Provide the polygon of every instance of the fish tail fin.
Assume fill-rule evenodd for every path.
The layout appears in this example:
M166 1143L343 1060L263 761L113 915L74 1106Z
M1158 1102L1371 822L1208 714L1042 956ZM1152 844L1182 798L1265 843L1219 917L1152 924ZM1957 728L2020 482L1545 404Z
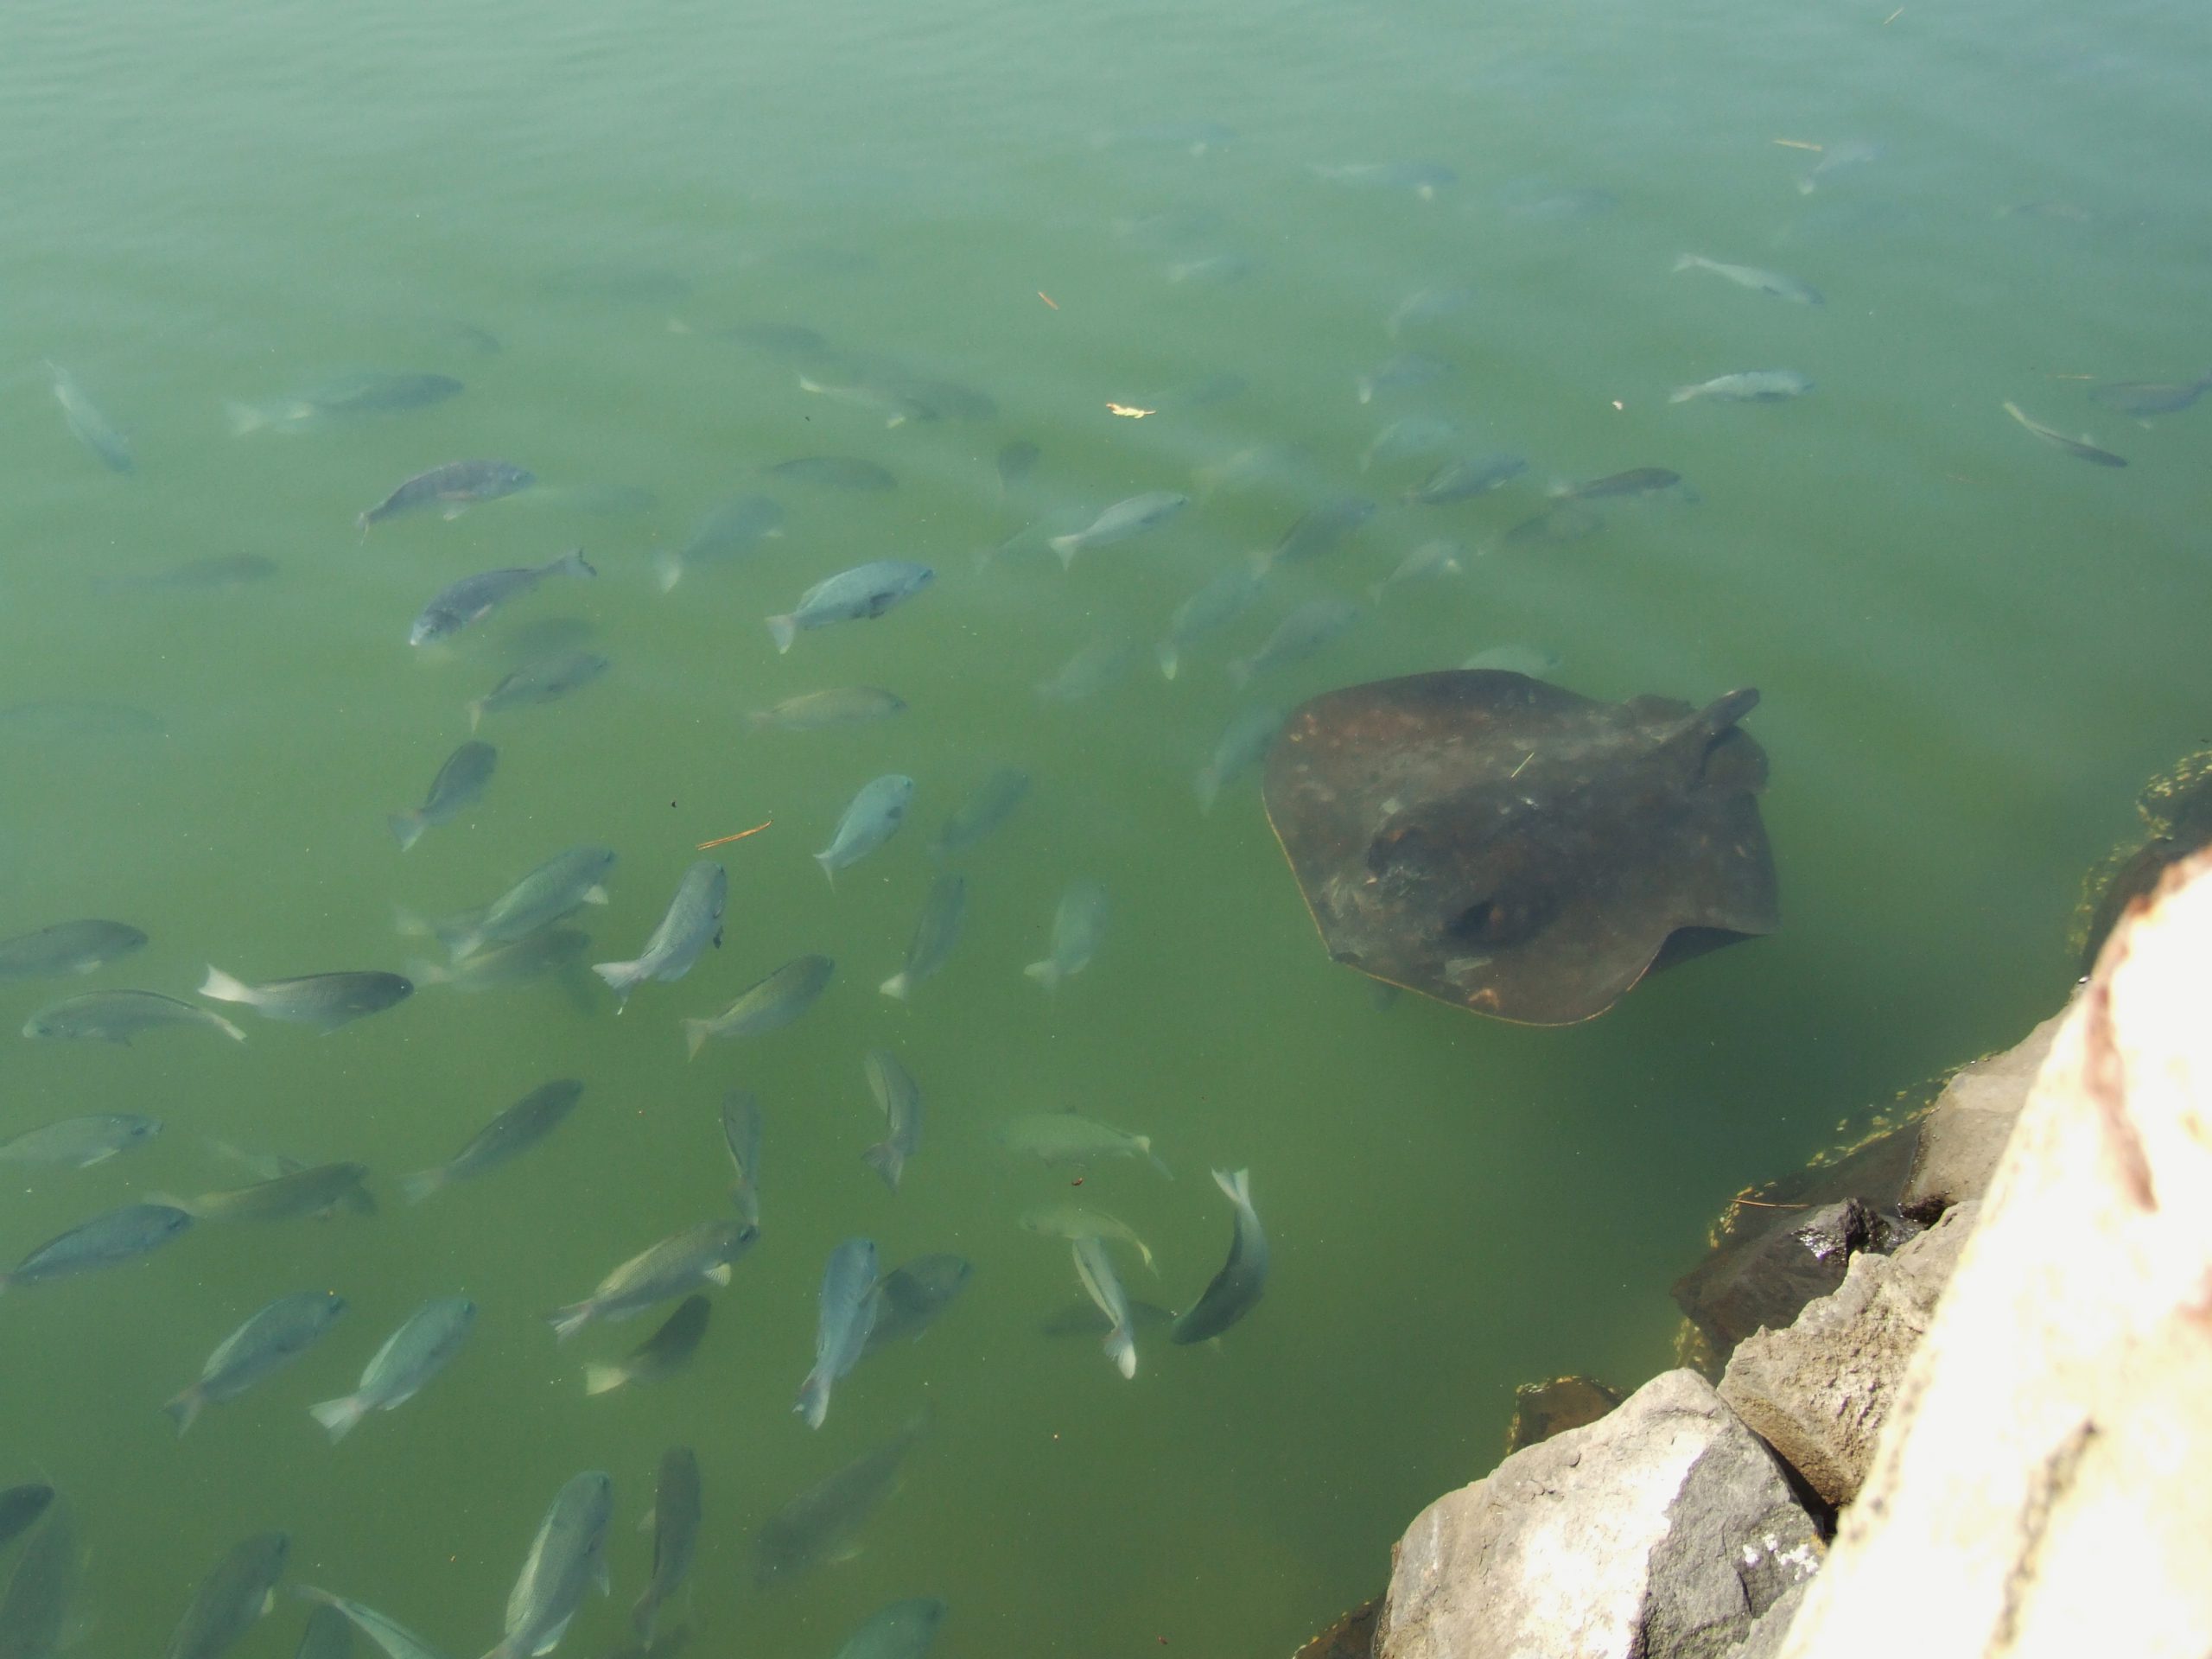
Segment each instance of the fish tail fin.
M770 616L766 621L779 654L786 654L795 641L798 627L795 616L789 614Z
M1379 604L1390 584L1387 579L1370 585L1367 590L1371 603Z
M246 1040L245 1033L233 1022L225 1018L210 1013L208 1017L213 1020L217 1028L230 1039L242 1043Z
M1172 683L1177 677L1179 666L1179 652L1176 645L1170 641L1161 641L1155 648L1157 659L1163 678Z
M618 1014L622 1011L632 991L648 976L648 970L640 961L604 963L593 965L592 971L606 982L616 996Z
M711 1033L712 1021L704 1020L687 1019L681 1022L684 1033L687 1047L687 1058L696 1058L704 1043Z
M454 977L453 970L447 965L423 959L409 959L404 969L405 976L418 986L448 982Z
M251 1004L257 1001L253 988L241 981L210 964L198 992L200 995L219 1001Z
M1063 971L1055 959L1048 957L1026 966L1023 971L1026 976L1039 982L1048 992L1056 990L1064 976Z
M470 702L467 706L470 731L473 733L479 729L485 709L484 699L477 699Z
M545 1316L558 1341L563 1341L591 1320L594 1305L588 1301L556 1309Z
M1114 1327L1104 1338L1103 1346L1121 1376L1126 1379L1134 1379L1137 1368L1137 1358L1133 1332L1126 1322Z
M1698 395L1698 388L1694 385L1684 385L1676 388L1670 392L1668 401L1671 404L1676 404L1690 401Z
M836 867L830 861L831 854L826 851L812 855L823 872L833 891L835 887Z
M862 1154L862 1161L877 1173L893 1193L897 1192L903 1172L904 1154L887 1141L868 1148Z
M1220 787L1219 778L1215 769L1210 766L1199 772L1195 781L1195 792L1203 815L1210 815L1217 798Z
M664 594L670 592L682 581L685 568L681 553L666 550L655 550L652 560L658 590Z
M1171 1180L1174 1179L1173 1173L1166 1164L1154 1152L1150 1138L1147 1136L1136 1136L1133 1138L1135 1144L1152 1165L1163 1177Z
M1678 256L1671 270L1676 273L1693 269L1703 263L1702 257L1688 253L1684 253Z
M554 563L553 573L588 578L596 577L598 573L595 568L585 560L582 548L573 548Z
M613 1391L622 1386L627 1379L627 1374L620 1364L594 1363L586 1366L583 1372L586 1396L593 1397Z
M1808 175L1799 179L1796 182L1796 188L1800 196L1808 196L1815 194L1817 187L1815 179Z
M404 1176L398 1183L402 1203L410 1207L422 1204L448 1184L450 1177L446 1169L442 1166Z
M1211 1173L1216 1183L1232 1203L1241 1208L1251 1208L1249 1168L1229 1172L1216 1170Z
M402 852L410 849L424 832L425 824L422 814L415 810L404 813L391 815L386 821Z
M1070 569L1083 543L1079 534L1069 534L1051 537L1047 544L1062 563L1064 570Z
M1142 1263L1156 1280L1161 1276L1153 1252L1141 1239L1133 1240L1139 1251Z
M245 436L262 429L270 424L270 417L262 408L237 402L226 402L224 407L230 430L233 436Z
M649 1586L633 1607L631 1617L632 1629L643 1649L649 1652L652 1646L658 1605L652 1586Z
M911 988L911 979L909 974L903 969L880 983L880 991L884 995L902 1001L907 1000Z
M205 1402L205 1395L195 1386L167 1402L162 1408L176 1421L179 1437L188 1431L196 1419Z
M310 1414L327 1433L333 1445L340 1440L365 1416L366 1408L358 1395L349 1395L314 1405L309 1408Z

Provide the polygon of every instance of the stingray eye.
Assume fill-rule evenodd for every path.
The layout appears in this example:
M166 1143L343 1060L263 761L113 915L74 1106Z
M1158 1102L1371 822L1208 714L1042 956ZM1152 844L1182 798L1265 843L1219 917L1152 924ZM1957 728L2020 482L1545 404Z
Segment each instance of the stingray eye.
M1447 920L1444 931L1456 942L1471 944L1497 944L1501 918L1497 905L1492 899L1484 899L1466 906Z

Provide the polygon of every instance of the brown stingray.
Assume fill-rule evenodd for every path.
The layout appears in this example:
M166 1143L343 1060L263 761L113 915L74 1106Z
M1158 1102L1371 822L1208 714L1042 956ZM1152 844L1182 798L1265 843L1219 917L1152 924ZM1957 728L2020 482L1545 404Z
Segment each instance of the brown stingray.
M1332 957L1371 976L1484 1014L1534 1025L1571 1024L1605 1011L1666 953L1669 961L1777 927L1775 869L1755 798L1767 779L1764 750L1736 725L1758 702L1756 690L1734 690L1704 709L1654 696L1606 704L1512 671L1464 671L1423 674L1337 690L1307 702L1293 714L1268 756L1264 792L1268 815Z

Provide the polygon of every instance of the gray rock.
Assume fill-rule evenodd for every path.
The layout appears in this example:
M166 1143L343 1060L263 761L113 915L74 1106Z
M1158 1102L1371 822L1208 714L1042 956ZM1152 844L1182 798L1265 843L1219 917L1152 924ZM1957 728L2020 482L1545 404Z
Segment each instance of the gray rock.
M1935 1227L1906 1243L1892 1256L1866 1253L1852 1257L1844 1282L1835 1293L1808 1303L1794 1324L1783 1330L1758 1332L1737 1347L1719 1385L1720 1397L1831 1505L1840 1508L1856 1497L1871 1465L1878 1436L1901 1385L1908 1363L1929 1325L1978 1206L1971 1202L1948 1210Z
M1881 1230L1876 1211L1862 1199L1853 1198L1815 1207L1774 1210L1770 1229L1731 1238L1675 1286L1675 1300L1710 1342L1716 1363L1724 1362L1735 1345L1758 1329L1778 1329L1790 1324L1807 1304L1840 1287L1851 1255L1878 1244Z
M1802 1580L1795 1584L1764 1613L1754 1621L1743 1642L1727 1650L1723 1659L1777 1659L1797 1611L1808 1592L1809 1580Z
M1906 1215L1928 1223L1951 1205L1980 1198L2065 1014L2063 1008L2012 1048L1969 1065L1953 1076L1919 1126L1918 1146L1898 1205Z
M1652 1380L1605 1419L1509 1457L1489 1477L1432 1503L1400 1541L1374 1651L1376 1659L1720 1659L1789 1589L1816 1571L1824 1548L1814 1520L1798 1503L1777 1461L1694 1371L1674 1370Z

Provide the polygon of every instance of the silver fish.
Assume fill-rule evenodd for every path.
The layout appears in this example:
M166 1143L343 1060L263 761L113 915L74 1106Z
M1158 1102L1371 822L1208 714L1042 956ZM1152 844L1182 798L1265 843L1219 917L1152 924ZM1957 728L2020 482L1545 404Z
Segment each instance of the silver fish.
M458 1297L433 1299L413 1312L372 1357L353 1394L312 1406L309 1412L334 1443L342 1439L372 1411L390 1411L408 1402L456 1357L474 1326L477 1309L473 1302Z
M581 548L574 550L541 566L505 568L475 574L452 583L434 597L416 617L408 640L413 647L452 636L481 621L499 606L554 576L595 577L598 571L583 558Z
M1839 172L1868 163L1878 158L1881 152L1878 146L1865 141L1843 141L1826 147L1819 162L1797 181L1797 189L1803 196L1814 194L1822 181L1832 178Z
M720 1014L709 1020L685 1020L681 1022L690 1057L695 1058L708 1038L735 1039L779 1028L799 1018L818 999L834 971L834 962L826 957L809 956L794 959L755 984Z
M365 1635L391 1659L442 1659L441 1656L413 1631L375 1610L313 1586L301 1586L297 1592L301 1597L340 1616Z
M2031 434L2066 453L2091 463L2111 468L2124 468L2129 464L2124 458L2083 438L2072 438L2027 416L2016 404L2007 402L2001 405L2005 412Z
M1698 269L1713 273L1738 285L1802 305L1817 306L1824 303L1823 296L1807 283L1788 275L1756 267L1720 263L1701 256L1686 253L1679 257L1674 267L1675 272Z
M353 1659L355 1625L339 1609L326 1605L315 1606L310 1614L293 1659Z
M213 1351L196 1381L162 1408L176 1421L180 1435L188 1429L206 1405L236 1398L260 1379L293 1360L321 1338L346 1308L345 1300L333 1291L299 1293L278 1299L254 1313Z
M1135 646L1124 639L1108 637L1096 639L1082 648L1046 680L1038 683L1036 689L1039 696L1052 701L1078 702L1096 696L1119 677L1135 656Z
M1150 492L1126 499L1106 508L1090 525L1078 531L1052 537L1049 543L1065 568L1071 567L1079 551L1115 543L1157 528L1179 514L1189 504L1187 496L1170 492Z
M728 897L728 876L723 865L703 860L694 864L684 874L664 916L649 937L638 959L595 964L593 970L614 991L619 1014L635 987L649 978L671 983L683 977L710 944L718 947L721 940L721 920Z
M1457 440L1458 429L1448 422L1429 416L1408 416L1389 423L1380 431L1363 453L1360 464L1362 472L1370 470L1374 465L1439 454Z
M455 517L465 505L514 494L535 482L535 475L524 467L502 461L481 460L448 463L410 478L394 489L383 501L357 515L357 527L365 532L371 526L405 512L435 502L444 503L447 518Z
M993 771L948 818L931 844L932 856L942 860L970 849L1000 828L1027 797L1032 785L1031 774L1019 767L1003 766Z
M887 774L872 780L859 791L839 819L830 845L813 856L834 887L836 872L859 861L881 847L901 826L911 805L916 785L912 778L899 774Z
M877 1287L875 1313L862 1357L874 1353L893 1343L916 1339L946 1311L964 1288L972 1273L972 1265L966 1258L946 1252L920 1256L883 1276Z
M841 1647L836 1659L924 1659L948 1611L944 1601L932 1598L915 1598L895 1602L870 1617Z
M1430 385L1451 372L1449 365L1429 354L1415 353L1395 357L1355 378L1356 399L1363 405L1372 403L1378 393Z
M1803 396L1814 390L1814 382L1796 371L1783 369L1731 372L1699 384L1681 385L1669 394L1669 404L1679 404L1701 398L1713 398L1726 401L1782 401Z
M1016 441L1002 446L995 456L995 467L1002 500L1033 470L1040 456L1040 451L1036 444L1024 441Z
M1458 315L1472 304L1475 297L1472 289L1463 286L1428 287L1412 293L1392 311L1385 324L1386 332L1391 339L1396 340L1408 327L1425 324Z
M556 925L512 942L486 945L453 963L412 959L406 966L407 975L419 985L448 984L460 992L471 993L521 984L582 963L592 943L580 930Z
M711 1304L706 1295L695 1294L686 1297L655 1332L619 1363L588 1364L583 1369L586 1396L607 1393L634 1382L659 1381L683 1367L696 1353L709 1322Z
M722 1287L730 1281L732 1264L747 1250L757 1237L757 1228L737 1221L710 1221L665 1238L610 1272L588 1299L548 1314L557 1338L564 1339L588 1323L632 1318L659 1302L678 1299L709 1283Z
M879 1277L876 1247L871 1239L855 1238L839 1244L830 1254L819 1292L814 1366L805 1380L793 1409L812 1427L818 1428L826 1419L834 1382L851 1370L861 1357L875 1313L874 1293Z
M504 1637L486 1659L527 1659L551 1652L559 1643L593 1585L606 1593L610 1586L603 1548L613 1505L611 1478L598 1471L575 1475L563 1488L542 1522L507 1603Z
M83 1559L67 1503L54 1502L42 1524L25 1546L0 1597L0 1659L50 1659L60 1649L82 1572Z
M459 745L441 766L421 807L388 817L389 826L402 851L410 849L427 829L448 822L474 804L481 798L497 766L497 750L490 744L472 741Z
M50 1005L33 1014L22 1028L29 1038L97 1041L128 1046L136 1037L149 1030L177 1026L200 1026L213 1029L236 1041L245 1041L245 1033L230 1021L210 1011L160 994L141 990L118 989L88 993Z
M618 860L612 849L587 845L565 851L535 868L464 925L441 932L454 960L465 959L487 944L522 940L564 918L588 904L605 905L608 899L603 884Z
M280 1531L255 1535L233 1548L200 1586L167 1646L165 1659L219 1659L251 1630L274 1604L274 1591L283 1573L289 1552L289 1536Z
M893 1052L879 1048L868 1051L864 1057L864 1069L871 1093L887 1121L886 1138L863 1153L863 1161L879 1174L895 1194L906 1162L918 1150L922 1129L923 1097L918 1084Z
M56 1495L53 1486L44 1483L33 1483L0 1489L0 1550L4 1550L14 1539L36 1523L51 1508Z
M1469 459L1447 460L1434 468L1422 481L1404 492L1401 499L1407 504L1436 505L1471 498L1493 490L1526 472L1528 463L1520 456L1496 454Z
M1249 568L1233 568L1224 571L1181 602L1169 618L1166 632L1154 649L1163 677L1172 681L1177 677L1183 654L1193 644L1243 615L1255 601L1265 583L1262 571Z
M333 418L397 412L432 406L458 395L465 389L461 381L442 374L366 371L346 374L325 384L258 404L227 403L226 411L233 435L245 436L264 430L297 431Z
M587 652L570 652L525 664L504 676L489 692L467 705L471 731L476 729L484 715L515 707L538 705L559 700L602 676L611 665L604 656Z
M782 506L770 498L753 493L723 504L706 514L680 550L658 551L652 557L658 587L663 593L671 591L689 570L713 563L726 563L742 557L766 539L780 536L785 515Z
M1110 898L1103 884L1087 880L1074 883L1065 892L1054 912L1048 956L1025 967L1025 975L1052 991L1067 978L1084 970L1091 963L1102 944L1110 911Z
M807 731L884 719L905 711L907 706L897 695L880 688L861 686L807 693L788 698L767 709L753 711L748 717L753 727L791 731Z
M901 1001L907 1000L915 987L940 970L957 942L965 905L967 882L957 872L941 872L932 881L900 969L880 986L882 994Z
M906 561L878 560L841 572L807 589L792 612L768 618L766 622L779 654L789 652L799 632L822 628L837 622L875 618L926 588L935 578L931 568Z
M1235 1208L1233 1237L1228 1258L1195 1304L1178 1319L1171 1332L1171 1340L1181 1345L1205 1341L1219 1335L1249 1314L1264 1293L1269 1262L1268 1245L1251 1201L1248 1169L1232 1173L1215 1170L1212 1177Z
M326 1033L358 1019L388 1009L412 995L415 987L404 976L381 971L351 971L323 974L249 984L211 965L198 992L204 997L247 1005L268 1019L302 1024Z
M1210 813L1222 790L1231 785L1266 754L1287 717L1286 711L1270 705L1251 705L1234 713L1217 741L1208 762L1197 776L1194 786L1202 812Z
M1066 1204L1027 1212L1020 1219L1020 1225L1027 1230L1043 1236L1065 1239L1071 1243L1089 1237L1123 1243L1137 1252L1146 1268L1157 1276L1158 1269L1147 1244L1125 1223L1105 1212Z
M734 1168L735 1181L730 1196L742 1220L757 1226L760 1216L757 1188L762 1122L757 1098L746 1090L733 1090L725 1094L719 1114L725 1146Z
M136 927L109 920L89 918L64 922L0 942L0 981L88 974L145 946L148 936Z
M1228 670L1232 684L1241 689L1259 673L1306 658L1335 640L1359 618L1357 607L1336 598L1322 597L1304 603L1287 615L1253 656L1230 663Z
M2195 379L2178 383L2127 382L2108 383L2092 388L2088 395L2094 402L2139 418L2185 411L2212 389L2212 371Z
M897 1486L899 1467L928 1424L925 1417L911 1421L899 1435L841 1468L801 1494L765 1522L755 1536L753 1578L763 1588L793 1580L821 1564L848 1554L857 1530Z
M1289 528L1274 549L1257 556L1255 565L1262 571L1271 571L1278 566L1310 561L1332 551L1372 518L1376 504L1363 498L1347 497L1327 501L1303 513Z
M1438 191L1458 182L1457 171L1444 164L1423 160L1376 163L1314 164L1312 170L1324 181L1366 188L1408 191L1423 200L1433 200Z
M169 1243L193 1224L190 1213L170 1205L134 1204L107 1212L63 1233L31 1251L11 1270L0 1274L0 1292L118 1264Z
M1386 579L1370 588L1370 598L1378 603L1388 590L1407 582L1432 577L1460 575L1465 568L1462 562L1465 550L1459 543L1447 539L1436 539L1421 543L1406 556Z
M158 1201L205 1221L278 1221L331 1215L341 1210L358 1214L374 1213L375 1203L365 1186L366 1167L356 1162L335 1162L319 1166L296 1168L245 1187L207 1193L193 1199L159 1194Z
M49 1165L80 1170L102 1163L157 1135L163 1126L159 1121L131 1114L95 1114L60 1120L0 1141L0 1161Z
M1164 1177L1173 1173L1153 1151L1150 1137L1128 1133L1071 1113L1039 1113L1017 1116L1002 1122L997 1132L998 1143L1010 1150L1032 1155L1047 1166L1088 1166L1107 1159L1147 1159Z
M1072 1253L1078 1277L1084 1289L1110 1325L1102 1344L1124 1379L1134 1379L1137 1366L1133 1320L1129 1302L1102 1240L1094 1236L1073 1240Z
M99 410L70 372L49 361L47 365L53 393L61 409L70 431L113 471L128 474L134 470L134 458L126 437Z
M651 1578L632 1611L632 1628L649 1651L653 1642L659 1610L683 1584L694 1560L702 1515L701 1476L696 1455L690 1448L678 1446L664 1452L658 1468L653 1508L649 1516L654 1534Z

